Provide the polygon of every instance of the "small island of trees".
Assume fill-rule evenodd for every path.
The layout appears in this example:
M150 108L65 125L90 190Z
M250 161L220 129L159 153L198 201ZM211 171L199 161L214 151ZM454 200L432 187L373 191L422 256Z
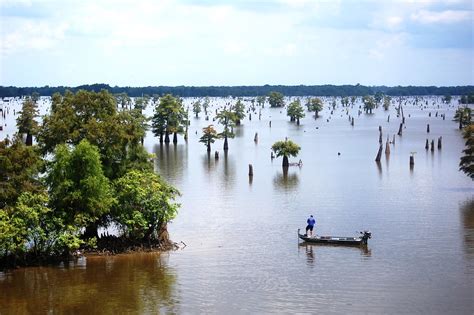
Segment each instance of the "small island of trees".
M22 112L17 122L19 132L11 139L7 138L0 142L0 262L2 267L41 263L46 261L67 259L78 250L94 250L116 252L139 248L166 248L172 246L167 233L167 223L176 216L179 205L174 200L180 193L154 172L151 157L142 145L147 125L142 110L150 99L136 100L134 109L125 97L117 98L106 91L97 92L80 91L53 95L50 113L44 116L41 124L36 123L37 107L35 98L24 99ZM158 128L167 135L179 132L184 115L182 108L178 106L178 110L167 112L168 116ZM112 226L118 231L118 235L99 235L99 229L103 230ZM169 109L169 98L165 97L160 103L164 111ZM32 144L31 137L36 137L37 144ZM26 142L22 134L26 134Z

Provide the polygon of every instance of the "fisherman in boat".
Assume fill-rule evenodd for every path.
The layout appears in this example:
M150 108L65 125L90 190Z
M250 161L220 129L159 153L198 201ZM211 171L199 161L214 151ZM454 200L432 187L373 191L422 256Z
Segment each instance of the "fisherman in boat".
M314 215L309 215L311 216L307 219L306 234L307 236L311 237L312 235L313 229L315 225L316 222L313 216Z

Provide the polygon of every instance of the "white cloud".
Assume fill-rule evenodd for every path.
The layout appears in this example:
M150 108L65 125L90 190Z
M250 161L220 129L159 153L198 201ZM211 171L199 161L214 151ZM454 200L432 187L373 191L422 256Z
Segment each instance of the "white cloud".
M68 23L63 23L56 25L43 21L16 21L10 20L15 25L14 30L6 34L2 34L2 40L0 46L0 51L2 55L11 54L18 52L34 50L45 50L53 48L64 39L66 30L68 29Z
M438 23L443 24L449 24L467 21L473 18L473 12L466 10L447 10L439 12L432 11L426 10L421 10L411 15L411 19L416 22L424 24L434 24Z

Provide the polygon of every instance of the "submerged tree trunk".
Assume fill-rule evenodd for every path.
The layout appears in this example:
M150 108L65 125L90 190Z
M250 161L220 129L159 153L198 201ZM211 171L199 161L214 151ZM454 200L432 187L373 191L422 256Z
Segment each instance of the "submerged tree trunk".
M164 142L167 143L169 143L170 142L169 133L168 131L165 131L165 138Z
M300 125L300 118L297 118L297 125Z
M282 168L283 167L289 167L289 161L287 156L283 156Z
M211 145L210 140L207 140L207 152L211 152Z
M159 138L159 142L162 143L163 143L163 132L160 132Z
M225 136L223 148L224 151L228 151L228 139L226 134Z
M178 140L177 138L177 134L176 131L173 135L173 143L176 144L177 144Z

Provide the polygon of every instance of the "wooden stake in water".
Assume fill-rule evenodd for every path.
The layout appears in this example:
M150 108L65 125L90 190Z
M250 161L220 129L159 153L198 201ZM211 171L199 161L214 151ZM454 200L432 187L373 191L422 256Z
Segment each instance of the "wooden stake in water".
M427 138L425 144L425 149L428 150L429 148L429 141Z
M431 125L427 124L427 133L430 133L430 126Z
M442 137L441 135L438 139L438 143L437 146L439 150L442 148Z

